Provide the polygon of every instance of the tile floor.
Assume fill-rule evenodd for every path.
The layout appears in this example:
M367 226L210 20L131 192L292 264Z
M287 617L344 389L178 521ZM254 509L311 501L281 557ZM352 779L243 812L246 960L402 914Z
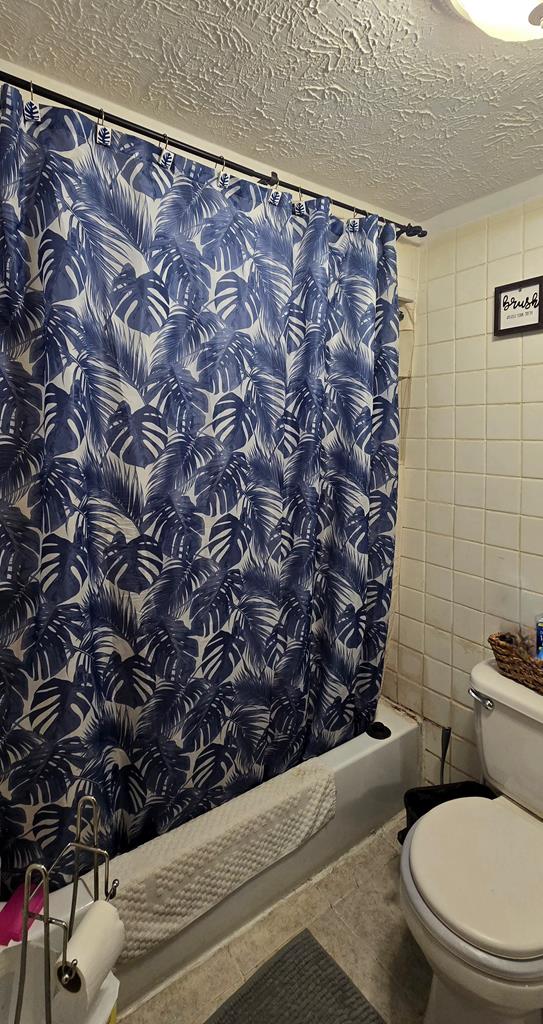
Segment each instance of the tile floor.
M123 1019L123 1024L204 1024L208 1017L253 974L260 965L299 931L307 928L345 971L389 1024L421 1024L430 985L429 968L405 926L399 904L399 849L395 835L405 819L402 814L233 936L229 941L186 970L153 998Z

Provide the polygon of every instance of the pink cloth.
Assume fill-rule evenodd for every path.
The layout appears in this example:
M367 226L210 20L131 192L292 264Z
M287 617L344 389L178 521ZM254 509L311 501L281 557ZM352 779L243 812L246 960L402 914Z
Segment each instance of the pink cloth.
M0 912L0 946L7 946L10 941L22 941L22 926L24 895L24 887L21 883ZM30 901L29 909L35 913L41 912L43 905L43 889L41 885ZM29 924L29 931L32 926L32 919Z

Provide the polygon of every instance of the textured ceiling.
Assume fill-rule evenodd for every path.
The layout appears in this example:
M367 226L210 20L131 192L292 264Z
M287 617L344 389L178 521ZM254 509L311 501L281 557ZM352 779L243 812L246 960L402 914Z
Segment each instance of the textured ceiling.
M413 218L423 218L543 172L543 43L505 44L490 40L454 14L447 0L269 0L0 0L0 57L48 75L165 122L261 161L264 168L276 166L318 182L331 193L335 188Z

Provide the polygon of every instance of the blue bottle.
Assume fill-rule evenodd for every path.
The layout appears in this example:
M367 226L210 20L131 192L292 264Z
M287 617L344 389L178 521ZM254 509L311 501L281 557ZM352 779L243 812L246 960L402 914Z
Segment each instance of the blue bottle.
M536 623L536 657L543 661L543 614L537 618Z

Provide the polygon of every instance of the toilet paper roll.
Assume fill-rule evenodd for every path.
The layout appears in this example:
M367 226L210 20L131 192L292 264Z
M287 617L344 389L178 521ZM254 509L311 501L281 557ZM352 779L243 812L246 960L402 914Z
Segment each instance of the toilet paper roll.
M68 989L58 982L54 1003L54 1014L55 1024L61 1024L65 1022L83 1021L108 974L114 966L123 948L125 936L124 927L115 908L111 903L101 900L91 905L75 930L67 946L67 963L77 960L76 973ZM57 973L62 964L62 957L57 962Z

